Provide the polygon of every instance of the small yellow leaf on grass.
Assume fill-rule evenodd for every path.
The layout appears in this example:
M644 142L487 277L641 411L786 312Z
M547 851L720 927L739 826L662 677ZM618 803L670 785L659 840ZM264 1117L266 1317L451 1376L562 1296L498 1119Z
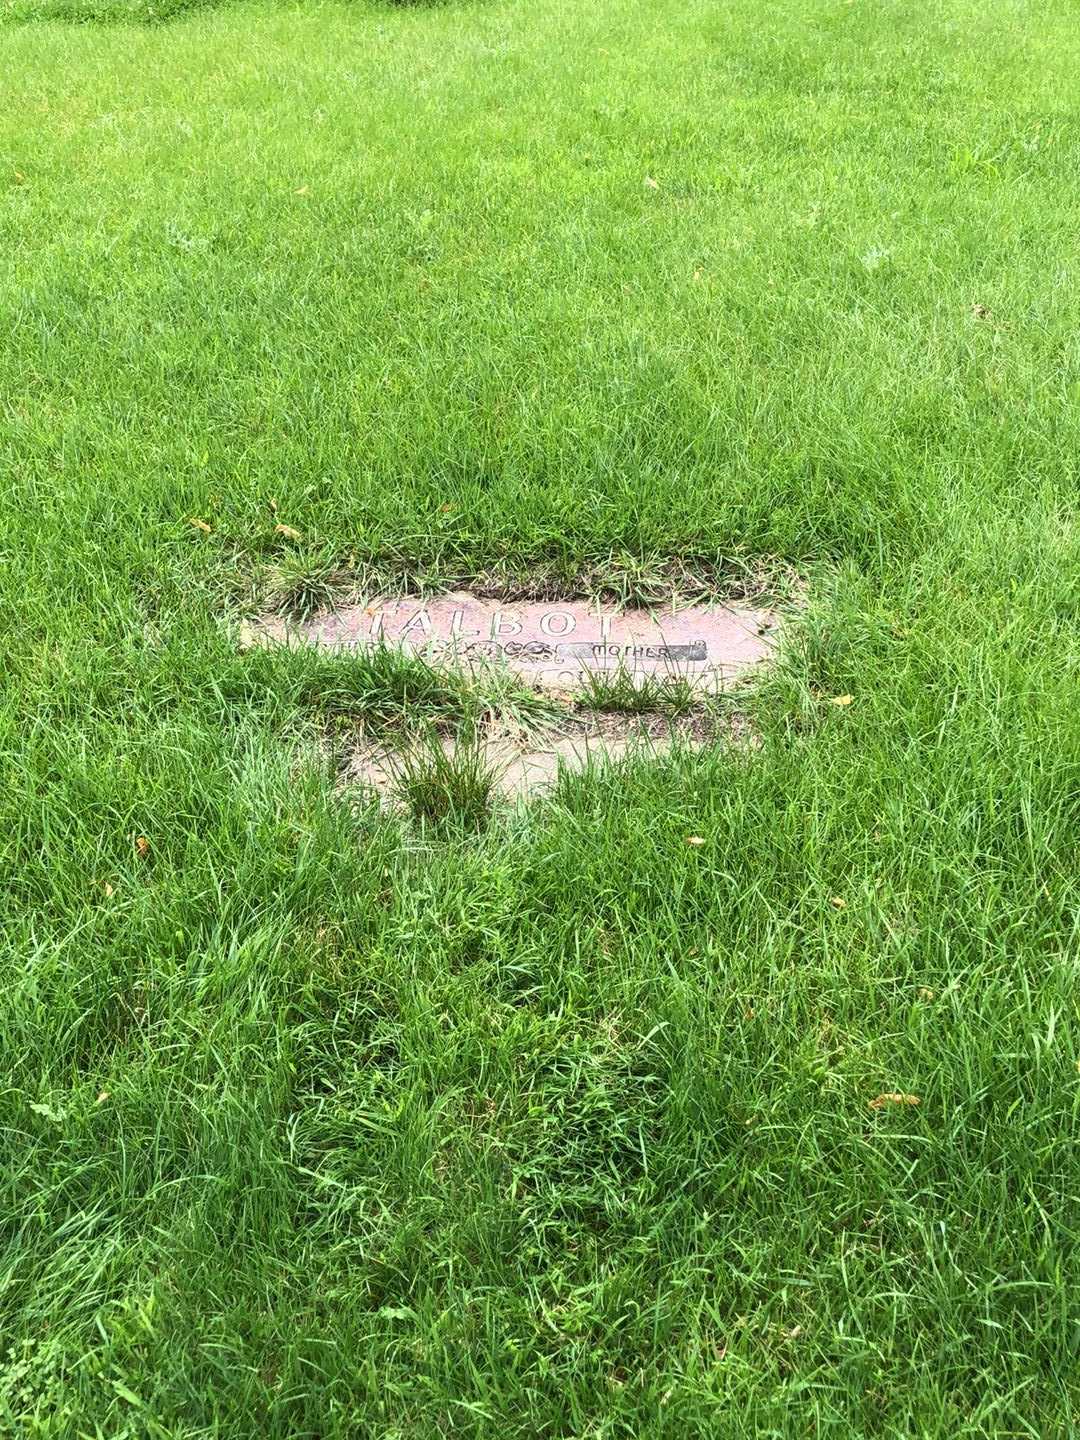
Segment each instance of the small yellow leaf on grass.
M300 540L301 536L299 531L292 527L282 523L278 523L275 527L275 532L290 540Z
M135 837L134 844L136 852L140 858L144 859L148 857L150 852L150 847L149 842L145 836L139 835Z
M269 508L272 513L276 514L278 510L278 503L274 497L270 497L268 501Z
M103 891L106 898L111 898L114 893L114 887L107 881L103 883Z
M703 845L706 843L704 838L699 836L692 835L687 837L686 838L686 842L689 846L698 847Z
M98 1094L96 1104L102 1104L110 1098L110 1092L103 1090Z
M844 694L830 699L829 703L838 707L846 707L851 705L854 697L850 694Z
M305 185L295 190L294 194L298 196L305 196L310 193L309 186Z
M25 183L26 178L25 174L17 169L14 169L13 174L14 182L19 185Z
M921 1096L900 1092L885 1092L868 1102L869 1108L877 1110L882 1109L889 1105L918 1106L921 1102Z
M645 176L644 183L645 187L650 189L657 190L660 188L659 184L652 176Z
M838 896L831 897L830 903L835 909L840 910L845 909L847 904L846 900Z
M197 517L190 517L188 523L194 528L206 534L210 534L212 527L205 521Z

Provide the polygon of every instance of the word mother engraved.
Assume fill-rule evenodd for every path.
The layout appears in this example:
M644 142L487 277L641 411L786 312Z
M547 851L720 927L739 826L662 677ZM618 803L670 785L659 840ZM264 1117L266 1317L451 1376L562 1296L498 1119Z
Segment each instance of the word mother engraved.
M577 602L513 602L486 600L463 591L427 600L387 598L341 608L294 625L269 616L258 625L255 638L264 642L299 643L340 650L389 646L422 656L435 663L498 664L546 689L582 689L591 674L626 674L635 684L649 678L682 677L698 687L717 689L771 654L776 617L770 612L743 607L712 605L660 610L626 610Z

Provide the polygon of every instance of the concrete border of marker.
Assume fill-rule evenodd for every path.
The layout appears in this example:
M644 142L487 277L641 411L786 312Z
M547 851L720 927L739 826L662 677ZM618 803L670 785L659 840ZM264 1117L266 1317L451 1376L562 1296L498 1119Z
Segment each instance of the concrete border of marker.
M562 775L636 759L657 760L678 752L698 752L722 743L750 751L759 743L745 714L731 707L720 712L702 707L674 717L638 712L567 711L556 723L535 727L510 726L496 715L464 738L457 731L436 732L436 740L449 762L467 750L491 777L493 801L512 804L554 790ZM337 745L337 789L343 796L369 798L391 814L407 811L401 785L402 755L414 739L407 731L392 738L359 732Z

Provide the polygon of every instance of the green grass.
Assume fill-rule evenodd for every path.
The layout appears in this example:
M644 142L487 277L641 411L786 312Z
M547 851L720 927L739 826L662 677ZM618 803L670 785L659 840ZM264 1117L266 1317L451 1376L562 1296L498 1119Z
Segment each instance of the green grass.
M396 796L419 824L444 837L482 830L489 823L495 802L498 773L485 756L482 733L475 723L466 725L446 744L447 737L430 720L425 727L414 728L405 745L395 753L391 762Z
M672 717L689 714L704 703L712 705L714 697L702 697L688 680L680 676L636 677L628 670L619 669L613 672L590 672L584 676L578 704L583 708L601 712L665 714Z
M58 24L39 6L7 5L0 33L0 549L3 950L0 1196L0 1433L41 1437L309 1437L1070 1436L1077 1421L1080 726L1080 356L1078 300L1080 31L1072 2L546 0L403 7L358 3L203 8L163 26ZM447 838L344 800L305 739L329 722L390 724L469 708L459 685L392 662L238 650L237 622L264 602L311 604L344 572L424 582L594 575L631 594L672 566L736 586L747 573L804 575L810 596L778 668L748 702L762 742L565 778L550 799ZM919 1095L919 1106L869 1105L890 1091Z

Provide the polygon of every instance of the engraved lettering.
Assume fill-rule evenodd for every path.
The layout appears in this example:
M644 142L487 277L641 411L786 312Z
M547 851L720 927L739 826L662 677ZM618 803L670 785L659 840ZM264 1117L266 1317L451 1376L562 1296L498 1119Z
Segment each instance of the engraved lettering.
M379 597L367 603L321 610L305 622L268 625L267 630L290 644L313 643L327 650L355 651L389 644L427 655L435 663L452 653L477 669L488 663L506 667L539 685L586 686L590 673L612 675L624 670L636 680L645 672L684 674L697 682L715 677L718 684L771 652L771 643L757 640L770 617L728 612L724 607L690 609L671 616L658 610L640 611L561 600L532 605L493 600L461 591L437 597Z
M572 632L576 625L575 617L567 612L561 611L553 611L546 614L540 619L540 630L545 635L558 638L566 635ZM562 622L559 629L554 628L556 620Z
M504 634L514 635L521 634L522 626L520 622L510 617L505 616L503 611L496 611L492 617L490 638L493 642L497 637Z
M455 640L463 636L462 622L465 612L461 609L457 609L453 613L450 630L451 639ZM478 636L480 632L477 630L473 630L467 633L473 636Z
M426 609L419 609L408 621L400 632L400 637L404 638L415 628L419 628L425 637L429 636L432 628L430 618Z

